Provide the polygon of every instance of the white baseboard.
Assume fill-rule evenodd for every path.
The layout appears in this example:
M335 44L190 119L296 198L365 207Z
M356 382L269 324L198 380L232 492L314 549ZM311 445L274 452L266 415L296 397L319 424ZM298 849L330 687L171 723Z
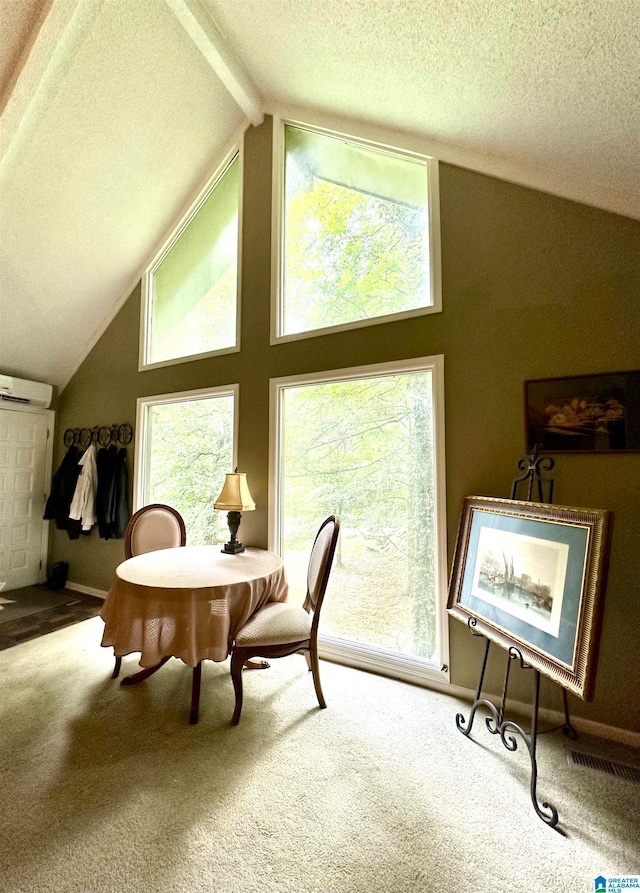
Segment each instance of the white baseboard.
M356 659L349 660L345 655L338 655L333 651L321 646L320 650L322 658L369 672L373 672L443 693L473 703L476 695L475 690L447 682L445 678L437 679L435 673L419 678L413 674L409 677L400 676L398 672L384 672L379 665L377 671L372 661L366 665ZM620 728L570 714L571 725L579 732L634 747L640 749L640 733L629 729ZM553 725L561 725L564 721L564 712L540 707L538 718ZM531 713L531 704L508 699L508 710L518 716L528 717ZM482 692L481 696L499 706L500 697Z
M101 590L78 583L70 581L66 581L65 588L75 590L79 592L100 598L104 600L108 594L107 591Z

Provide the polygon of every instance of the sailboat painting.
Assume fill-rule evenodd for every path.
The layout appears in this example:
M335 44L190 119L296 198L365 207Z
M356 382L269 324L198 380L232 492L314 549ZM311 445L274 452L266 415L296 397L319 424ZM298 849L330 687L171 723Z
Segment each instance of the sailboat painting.
M558 636L569 551L568 545L490 527L482 527L479 532L477 557L471 592L475 597L553 636Z
M463 622L474 632L495 643L562 686L587 701L593 699L599 632L602 613L611 523L611 511L573 507L469 495L464 500L449 584L448 613Z

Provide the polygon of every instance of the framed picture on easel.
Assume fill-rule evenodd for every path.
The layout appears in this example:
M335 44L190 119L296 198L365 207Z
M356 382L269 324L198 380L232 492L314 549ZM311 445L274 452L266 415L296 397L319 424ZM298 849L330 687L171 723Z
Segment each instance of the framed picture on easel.
M611 515L608 511L563 507L537 503L482 497L467 497L464 502L451 576L448 606L449 613L473 627L478 632L507 649L515 647L527 663L583 699L590 700L593 694Z

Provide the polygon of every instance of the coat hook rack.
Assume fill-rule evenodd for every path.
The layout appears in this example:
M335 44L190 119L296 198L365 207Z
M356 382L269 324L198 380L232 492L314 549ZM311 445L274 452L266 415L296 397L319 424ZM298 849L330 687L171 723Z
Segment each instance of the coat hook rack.
M127 423L89 427L69 428L65 430L63 440L65 447L79 446L85 449L93 443L103 447L119 444L124 447L130 443L133 437L133 428Z

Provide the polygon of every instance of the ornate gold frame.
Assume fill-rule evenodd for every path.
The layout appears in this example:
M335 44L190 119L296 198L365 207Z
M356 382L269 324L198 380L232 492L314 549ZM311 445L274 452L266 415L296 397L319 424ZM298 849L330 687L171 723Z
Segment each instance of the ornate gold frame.
M514 500L472 496L465 498L458 533L449 587L448 612L481 634L508 650L515 647L524 661L584 700L593 698L612 516L610 511L559 506ZM521 529L530 538L553 542L566 540L571 573L567 573L562 596L561 634L553 637L476 598L470 590L478 554L475 546L484 521L490 523L484 525L511 533Z

